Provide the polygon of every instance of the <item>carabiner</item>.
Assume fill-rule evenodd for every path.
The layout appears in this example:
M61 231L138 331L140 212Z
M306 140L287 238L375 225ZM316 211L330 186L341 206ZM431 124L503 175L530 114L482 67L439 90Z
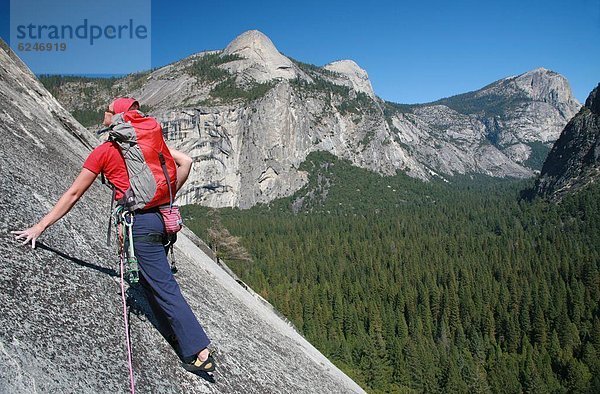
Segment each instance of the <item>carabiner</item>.
M122 214L123 221L126 227L131 227L133 226L133 215L128 211L123 211ZM129 216L129 220L127 219Z

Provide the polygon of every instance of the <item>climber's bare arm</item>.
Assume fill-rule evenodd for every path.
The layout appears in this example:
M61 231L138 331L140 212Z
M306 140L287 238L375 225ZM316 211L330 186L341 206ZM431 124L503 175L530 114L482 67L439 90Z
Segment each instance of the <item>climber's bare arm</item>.
M25 230L16 231L12 231L16 239L25 239L23 245L27 244L31 242L32 248L35 248L36 240L46 229L68 213L79 199L87 190L97 177L97 175L84 167L71 186L61 197L49 213L45 216L35 225Z
M188 155L184 153L171 148L168 148L177 166L177 179L176 192L181 188L186 181L190 173L193 161Z

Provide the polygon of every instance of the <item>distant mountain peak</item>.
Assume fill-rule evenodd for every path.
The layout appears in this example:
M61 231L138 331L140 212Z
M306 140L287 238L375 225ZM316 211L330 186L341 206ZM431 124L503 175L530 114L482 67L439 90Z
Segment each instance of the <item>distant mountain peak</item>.
M253 58L257 54L271 57L282 56L273 43L266 35L258 30L249 30L239 35L232 41L228 45L224 50L223 53L227 55L238 55L245 58Z
M530 70L520 74L514 75L509 76L502 79L502 81L513 80L521 78L526 78L534 76L543 77L550 77L556 75L560 75L553 71L543 67L539 67Z
M243 59L226 63L222 67L239 76L241 80L248 79L258 82L266 82L275 79L292 79L297 77L302 74L290 59L280 53L270 39L263 33L257 30L249 30L239 35L223 50L222 55L236 55Z
M538 67L523 74L523 75L536 74L541 74L554 73L554 74L556 73L552 71L543 67Z
M350 59L344 59L342 60L338 60L328 64L323 68L330 69L335 69L351 71L362 74L367 75L366 71L359 66L356 62Z
M375 99L375 94L369 79L368 73L352 60L347 59L343 60L335 61L324 66L324 68L330 71L336 72L342 75L350 82L350 86L357 91L363 92Z
M566 78L557 72L541 67L539 67L522 74L505 78L483 88L476 94L481 95L491 94L506 97L518 97L549 104L558 109L563 118L570 119L575 115L581 106L581 105L573 95L569 84Z

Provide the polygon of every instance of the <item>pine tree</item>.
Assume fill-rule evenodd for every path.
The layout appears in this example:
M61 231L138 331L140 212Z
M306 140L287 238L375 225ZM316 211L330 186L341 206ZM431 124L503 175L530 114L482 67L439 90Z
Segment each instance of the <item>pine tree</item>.
M539 345L543 347L546 345L548 335L547 334L547 326L541 306L539 304L535 306L532 328L532 338L534 343Z
M388 356L388 352L386 346L382 333L382 321L377 310L369 330L369 337L371 345L371 349L367 357L369 357L368 381L371 387L378 389L383 389L391 383L392 369Z
M583 363L573 358L570 358L567 363L566 368L566 380L565 385L568 391L575 393L584 393L588 392L592 380L592 376L590 372L588 367Z
M467 384L463 380L461 373L456 349L452 349L446 363L442 377L442 381L441 384L443 392L450 393L465 393L469 392Z
M541 378L540 374L537 368L533 359L533 349L531 345L527 344L524 350L524 355L525 357L523 366L521 368L521 374L520 379L523 389L525 393L537 393L543 391L544 383Z

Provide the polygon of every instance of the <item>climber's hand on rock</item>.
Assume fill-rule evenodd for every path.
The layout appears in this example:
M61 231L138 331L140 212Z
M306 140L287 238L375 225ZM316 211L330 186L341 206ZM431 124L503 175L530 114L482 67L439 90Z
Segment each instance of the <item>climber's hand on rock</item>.
M84 167L71 186L61 197L48 214L41 219L37 224L25 230L13 231L12 232L17 240L24 239L23 245L27 245L30 241L33 249L36 245L36 240L43 232L66 214L86 191L97 177L97 174Z
M26 239L21 245L25 245L31 242L32 248L35 248L37 238L42 234L45 228L39 223L25 230L11 231L12 234L15 234L15 239L17 240Z

